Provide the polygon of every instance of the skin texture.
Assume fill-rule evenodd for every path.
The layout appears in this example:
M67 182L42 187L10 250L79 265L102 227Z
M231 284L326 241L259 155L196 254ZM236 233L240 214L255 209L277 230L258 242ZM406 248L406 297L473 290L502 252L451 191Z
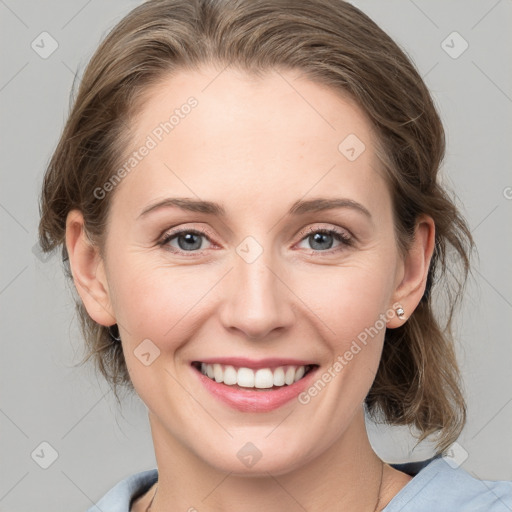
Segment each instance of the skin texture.
M403 260L397 251L390 194L373 148L375 137L364 114L349 98L289 71L274 71L259 79L235 70L204 67L201 72L183 71L148 90L143 110L134 121L135 137L130 152L141 146L154 128L193 95L199 103L116 187L108 223L104 260L84 236L82 215L76 209L68 214L66 240L75 285L92 319L103 325L118 324L128 368L136 391L147 407L159 472L159 488L151 510L239 511L326 510L374 511L378 493L382 465L367 438L362 405L374 379L383 346L384 328L305 406L294 400L269 413L241 413L214 399L202 385L189 362L217 356L292 357L317 363L320 374L349 349L356 337L388 311L387 328L395 328L407 320L421 298L434 245L434 223L429 216L420 217L411 251ZM167 207L138 218L145 207L167 197L183 197L221 202L227 212L225 218ZM317 198L349 198L367 207L372 219L350 207L291 216L286 214L295 201ZM379 509L383 508L411 478L385 464ZM186 252L186 241L175 238L164 246L157 244L173 227L208 230L198 250ZM337 147L349 134L356 134L367 148L352 162ZM248 235L255 239L264 252L250 264L235 251ZM161 354L147 367L133 353L145 338L157 346ZM350 246L329 236L317 246L310 235L318 229L339 229L353 238ZM261 459L250 468L241 463L236 453L249 441L261 451ZM131 509L144 510L154 493L153 487ZM392 313L395 302L407 313L403 320Z

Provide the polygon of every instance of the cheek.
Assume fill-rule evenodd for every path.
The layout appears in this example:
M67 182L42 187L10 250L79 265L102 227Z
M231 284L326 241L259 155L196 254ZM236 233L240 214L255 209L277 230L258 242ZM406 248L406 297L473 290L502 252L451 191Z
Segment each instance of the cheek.
M366 329L374 325L381 315L386 312L392 292L393 277L392 273L388 272L376 263L370 264L351 264L328 269L320 268L314 273L302 276L303 283L299 296L307 297L305 301L309 309L315 313L324 325L322 331L326 333L332 344L340 345L340 349ZM308 316L311 317L311 311Z
M176 364L181 350L215 311L215 304L209 303L207 294L215 285L220 277L207 272L202 274L192 267L184 268L153 266L147 265L144 269L139 265L136 271L119 272L117 276L116 297L117 317L123 339L123 351L130 378L137 392L149 407L163 399L162 382L167 383L164 387L169 394L167 399L176 401L171 397L180 396L180 387L174 378L179 378ZM158 394L154 395L154 390L158 390Z
M145 339L154 340L156 344L167 351L175 350L191 336L199 324L215 314L217 304L213 303L214 297L222 297L222 301L229 301L229 296L221 290L225 283L218 283L225 269L219 267L199 270L195 265L175 265L148 264L149 256L127 254L117 258L123 264L111 266L111 279L115 296L115 313L121 330L125 327L125 336L133 347ZM340 345L339 350L366 329L374 325L380 314L385 312L392 292L394 256L392 250L383 250L383 246L349 256L339 264L293 264L281 269L282 278L290 289L282 291L281 300L292 303L298 311L297 318L305 318L298 326L308 329L313 323L322 335L332 345ZM276 279L276 288L283 288ZM215 287L216 293L208 294Z
M176 325L182 326L181 319L189 318L188 312L192 313L191 308L200 301L205 292L206 283L202 280L198 280L191 267L187 270L170 267L165 268L146 265L136 265L130 266L128 261L123 270L116 271L115 275L116 313L120 323L132 334L149 338L161 339L170 335Z
M116 303L119 322L125 329L123 336L123 350L130 378L138 394L151 410L157 411L160 403L172 404L172 412L177 415L180 408L186 409L190 404L178 404L175 398L181 396L181 389L176 380L176 368L172 362L177 352L188 340L193 333L191 329L196 325L195 306L206 291L200 286L194 286L194 275L182 276L177 268L144 267L133 265L138 270L125 273L119 272L116 289L117 296Z

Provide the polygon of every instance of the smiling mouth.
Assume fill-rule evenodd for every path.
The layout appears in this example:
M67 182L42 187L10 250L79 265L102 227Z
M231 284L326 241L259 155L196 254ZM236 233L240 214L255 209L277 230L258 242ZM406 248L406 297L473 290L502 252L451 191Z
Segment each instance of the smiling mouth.
M301 365L286 365L270 368L260 368L255 370L245 367L236 367L231 365L217 364L209 364L198 361L193 361L192 365L195 369L215 382L220 383L236 389L255 390L266 390L279 389L283 387L289 386L302 379L312 371L319 367L315 364Z

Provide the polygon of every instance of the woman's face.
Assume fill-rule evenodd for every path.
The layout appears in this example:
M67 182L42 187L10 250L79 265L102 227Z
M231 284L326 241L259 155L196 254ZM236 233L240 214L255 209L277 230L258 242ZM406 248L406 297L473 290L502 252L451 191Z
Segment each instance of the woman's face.
M135 123L136 136L130 150L137 152L115 190L107 233L105 270L112 313L119 326L125 358L134 387L150 411L150 421L157 444L182 446L188 453L214 467L238 473L291 471L346 439L361 435L362 403L373 382L382 349L385 327L399 324L391 309L405 268L397 252L393 226L391 198L374 152L374 137L361 110L326 87L301 78L289 71L256 79L236 71L205 68L200 72L182 72L154 88ZM194 363L221 360L232 367L221 378L238 379L242 386L218 383L219 366L213 379L203 375ZM315 370L292 385L281 386L283 377L296 378L289 366L314 365ZM259 386L277 382L277 388L257 390L249 386L254 374ZM170 198L188 200L190 208L172 205ZM327 201L340 201L340 206L323 209ZM206 201L218 206L192 206Z

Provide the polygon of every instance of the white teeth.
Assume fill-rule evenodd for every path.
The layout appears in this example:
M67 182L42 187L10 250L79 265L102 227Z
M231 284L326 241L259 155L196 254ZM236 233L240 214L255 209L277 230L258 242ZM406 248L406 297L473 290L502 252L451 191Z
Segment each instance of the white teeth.
M243 367L238 369L237 378L237 384L242 387L254 387L255 376L254 371L248 368L243 368Z
M244 367L236 368L230 365L212 364L201 363L201 372L217 382L222 382L227 385L237 385L241 387L264 389L272 388L274 386L281 387L285 385L290 385L299 380L304 376L306 370L306 366L289 366L289 365L278 367L273 370L269 368L263 368L256 370Z
M274 385L279 386L283 386L285 383L285 373L283 368L281 367L280 367L276 369L275 368L273 376L274 380Z
M305 367L303 366L302 366L298 368L295 374L294 381L295 382L301 379L304 375L305 371Z
M257 388L270 388L274 386L273 374L270 369L258 369L255 374L254 385Z
M285 383L286 385L290 385L294 382L295 372L295 367L291 366L287 368L285 375Z
M237 371L233 366L227 365L224 370L224 377L223 382L228 385L233 385L237 384Z
M216 382L223 382L223 373L222 368L220 364L214 364L213 366L214 374L214 378Z

